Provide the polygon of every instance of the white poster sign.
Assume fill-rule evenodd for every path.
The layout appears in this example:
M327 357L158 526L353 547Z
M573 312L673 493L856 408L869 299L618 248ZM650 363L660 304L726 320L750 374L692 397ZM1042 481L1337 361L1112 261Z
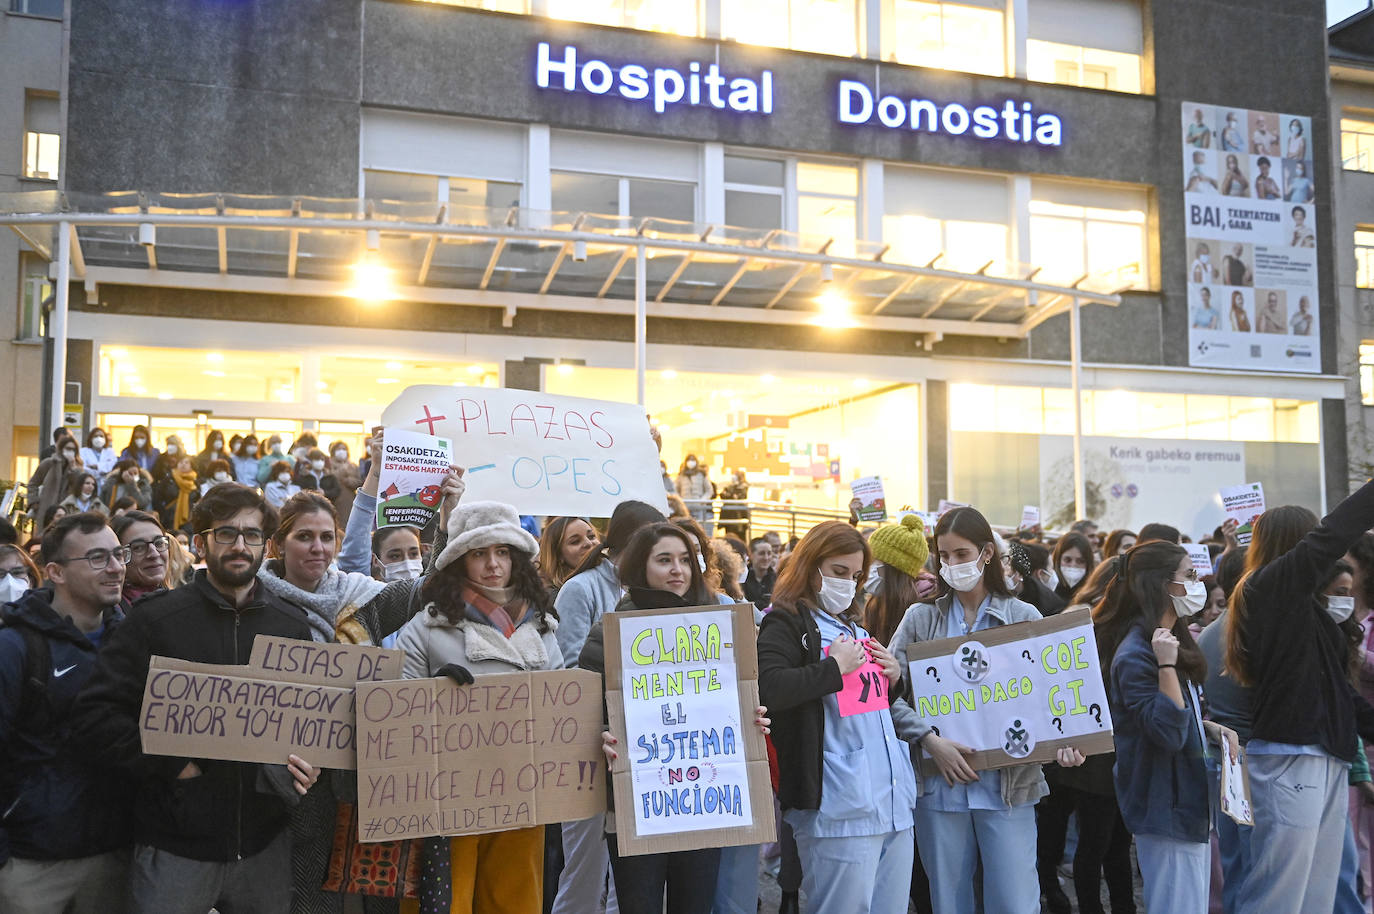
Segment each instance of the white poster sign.
M1248 545L1252 537L1254 523L1265 510L1265 499L1262 484L1257 482L1221 488L1219 495L1226 518L1235 520L1239 525L1235 532L1239 545Z
M382 414L384 426L419 431L452 440L455 461L465 468L466 501L490 500L512 504L523 514L607 517L621 501L641 500L667 513L667 505L658 456L643 409L634 405L512 389L441 386L415 386L406 389Z
M1084 476L1087 481L1087 516L1094 518L1104 530L1121 528L1135 530L1149 521L1167 523L1196 538L1215 529L1226 519L1215 496L1218 489L1245 482L1245 449L1242 443L1191 440L1088 437L1083 439ZM1040 440L1041 503L1047 529L1066 529L1077 519L1074 515L1072 439L1062 436L1043 436Z
M911 644L906 650L915 709L940 735L976 750L970 765L980 770L1054 758L1057 749L1070 745L1088 754L1112 751L1112 722L1100 669L1091 615L1085 610L1073 610L1041 620L1005 626L977 633L972 637Z
M742 718L734 644L734 610L724 607L718 611L695 611L678 615L620 617L621 679L626 733L633 744L626 747L632 786L634 834L644 836L747 826L753 821L744 728L754 723Z
M1185 200L1190 365L1320 373L1319 287L1316 254L1312 129L1310 117L1184 102L1181 109L1183 124L1183 185Z

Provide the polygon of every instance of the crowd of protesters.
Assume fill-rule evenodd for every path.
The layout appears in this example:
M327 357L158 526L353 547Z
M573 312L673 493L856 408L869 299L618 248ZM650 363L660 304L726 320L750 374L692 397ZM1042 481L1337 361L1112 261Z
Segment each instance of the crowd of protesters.
M1374 740L1374 484L1366 485L1320 520L1305 507L1274 507L1259 517L1245 546L1231 521L1205 536L1212 571L1200 574L1179 530L1163 524L1107 532L1086 519L1056 537L1035 529L997 531L975 506L950 509L929 530L915 513L875 528L828 520L798 538L750 529L745 514L712 514L713 486L694 454L665 486L683 499L668 515L641 501L623 501L608 519L521 516L510 504L465 501L462 468L451 467L431 526L375 528L381 429L360 466L341 443L210 436L198 455L170 437L159 450L140 426L120 453L101 428L79 440L61 430L29 483L32 538L0 523L0 912L428 912L756 914L763 879L777 880L781 912L991 914L1071 911L1133 913L1137 872L1149 912L1373 912L1374 789L1363 741ZM220 664L246 663L255 635L403 648L406 678L448 677L463 685L493 673L581 668L604 673L603 616L616 611L749 603L758 622L759 728L768 738L778 829L776 844L622 856L607 816L480 835L364 844L356 839L356 791L347 772L324 771L297 754L264 764L149 755L140 744L139 713L151 656ZM972 749L943 736L917 713L905 649L1074 610L1090 611L1114 729L1114 754L1060 748L1052 762L977 770ZM1221 746L1247 759L1255 825L1240 825L1215 810ZM889 710L845 716L838 709L842 677L871 661L892 684ZM603 750L613 761L621 748L607 732Z

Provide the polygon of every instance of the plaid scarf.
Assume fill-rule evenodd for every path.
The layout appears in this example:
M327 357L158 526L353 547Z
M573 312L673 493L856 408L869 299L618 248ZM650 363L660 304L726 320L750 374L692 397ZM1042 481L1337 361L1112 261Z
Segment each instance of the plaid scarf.
M463 589L463 598L469 606L479 611L482 618L474 620L492 625L508 639L513 635L519 623L513 620L518 619L523 622L528 610L526 601L518 596L504 607L472 588L465 585Z

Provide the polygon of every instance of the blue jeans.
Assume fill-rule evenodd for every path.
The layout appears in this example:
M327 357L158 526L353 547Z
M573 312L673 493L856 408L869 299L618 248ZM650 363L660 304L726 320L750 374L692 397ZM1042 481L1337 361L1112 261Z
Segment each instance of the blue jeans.
M796 829L795 834L803 870L803 890L807 897L807 909L825 914L905 914L908 907L913 854L912 830L908 829L880 835L836 838L812 837L803 829Z
M1365 906L1357 892L1358 860L1352 825L1347 825L1342 853L1333 914L1364 914Z
M718 874L716 884L712 914L756 914L759 894L759 845L721 847Z
M974 873L980 856L983 864L983 910L1000 914L1040 914L1040 891L1036 865L1037 830L1034 805L1029 804L1008 809L943 812L918 804L914 813L917 841L927 873L931 874L931 903L936 914L975 914Z
M1172 914L1208 914L1211 860L1209 843L1199 843L1151 835L1135 835L1137 856L1144 883L1144 899L1147 912L1168 912Z

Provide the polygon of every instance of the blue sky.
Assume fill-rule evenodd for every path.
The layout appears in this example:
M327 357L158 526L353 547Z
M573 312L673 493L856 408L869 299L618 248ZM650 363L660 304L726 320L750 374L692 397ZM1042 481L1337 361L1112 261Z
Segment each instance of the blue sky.
M1350 15L1368 6L1370 0L1327 0L1328 24L1333 24L1346 18Z

